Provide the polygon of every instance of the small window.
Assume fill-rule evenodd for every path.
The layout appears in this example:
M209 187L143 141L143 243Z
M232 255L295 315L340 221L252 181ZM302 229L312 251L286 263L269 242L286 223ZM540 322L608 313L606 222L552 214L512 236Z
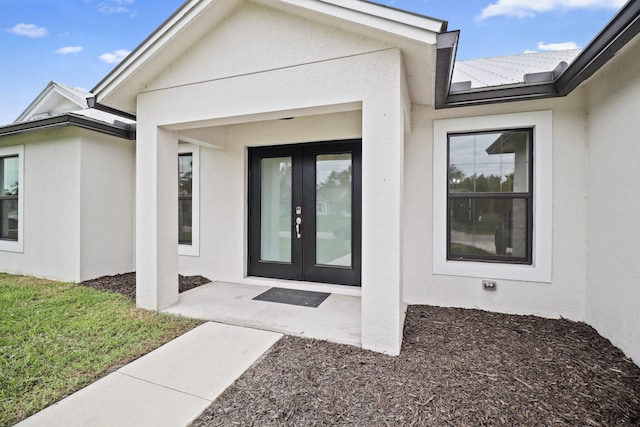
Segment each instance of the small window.
M448 134L447 237L447 260L532 264L533 180L533 129L527 129Z
M192 245L193 219L193 153L180 153L178 159L178 174L179 178L178 201L178 212L179 218L178 222L179 244Z
M195 257L199 256L199 248L200 244L199 233L200 222L199 218L200 212L200 180L199 176L200 172L200 147L189 143L180 143L178 146L178 254L181 256L191 256Z
M20 216L19 215L19 189L20 185L19 156L14 156L0 157L0 240L18 241Z

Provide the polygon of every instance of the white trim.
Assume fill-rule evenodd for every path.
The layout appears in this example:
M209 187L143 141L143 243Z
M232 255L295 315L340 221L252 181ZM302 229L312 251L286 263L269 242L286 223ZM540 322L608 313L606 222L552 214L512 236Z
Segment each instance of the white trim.
M57 95L77 105L78 108L72 110L85 109L87 108L86 99L82 98L80 94L72 92L70 89L54 81L50 81L46 87L15 120L14 123L18 123L30 120L43 113L47 113L50 111L42 111L42 107L54 96ZM82 93L87 97L91 97L90 93L82 91ZM78 88L76 91L81 92Z
M18 214L18 240L14 241L0 240L0 251L14 252L23 253L24 251L24 199L24 146L22 145L16 146L4 147L0 148L0 157L14 156L17 155L19 164L19 171Z
M185 39L188 46L198 40L205 31L210 31L211 27L221 20L242 2L238 0L190 0L185 3L102 80L92 90L98 101L107 99L107 104L115 108L126 109L123 103L123 96L113 101L109 100L140 68L153 59L158 60L159 52L164 52L179 37ZM304 11L319 13L330 19L338 19L355 27L369 28L389 34L394 37L426 44L436 44L436 34L442 30L445 21L385 7L379 4L349 0L259 0L260 3L282 8L286 6ZM207 25L193 25L197 22L203 22ZM169 61L168 57L164 55L163 61Z
M178 256L187 256L200 257L200 147L192 144L180 143L178 146L178 153L190 153L193 155L192 176L192 241L191 245L181 244L178 245Z
M433 182L433 269L434 274L550 283L552 274L552 177L553 173L552 150L552 111L538 111L534 112L495 115L439 120L434 121ZM470 132L531 127L534 131L534 182L533 193L534 213L533 236L533 265L526 265L457 261L446 260L447 192L447 134L454 132Z
M419 15L398 9L394 9L378 4L368 2L348 0L280 0L276 3L282 3L320 13L327 16L388 33L408 39L428 44L434 44L436 34L442 31L443 21L438 19ZM270 0L260 0L267 4L274 3Z

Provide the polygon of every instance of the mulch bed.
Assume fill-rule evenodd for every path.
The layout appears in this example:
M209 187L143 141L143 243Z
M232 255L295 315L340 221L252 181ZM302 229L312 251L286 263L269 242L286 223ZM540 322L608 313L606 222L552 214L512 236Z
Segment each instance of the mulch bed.
M135 272L110 276L106 276L91 280L78 283L81 285L90 287L95 289L119 293L124 295L135 301L136 285ZM185 276L179 275L179 293L184 292L210 282L210 280L202 276Z
M564 320L553 320L530 316L516 316L472 310L418 306L411 306L408 313L401 356L391 357L348 346L294 337L284 337L211 405L192 425L197 427L238 425L243 426L283 425L290 426L340 425L359 426L640 426L640 368L588 325Z
M321 425L378 426L640 426L640 368L587 324L563 320L545 319L533 316L516 316L474 310L411 305L407 315L402 353L396 358L345 345L287 336L282 339L217 399L192 425L196 427L211 426L317 426ZM124 294L135 299L135 273L130 273L87 281L83 285ZM180 293L210 281L202 276L180 276Z

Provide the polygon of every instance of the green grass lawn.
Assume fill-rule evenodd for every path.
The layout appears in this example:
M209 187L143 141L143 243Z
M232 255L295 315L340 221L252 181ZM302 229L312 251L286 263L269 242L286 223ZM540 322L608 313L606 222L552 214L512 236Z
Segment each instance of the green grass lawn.
M12 425L88 384L118 367L131 361L195 327L202 322L138 309L130 300L118 294L99 291L77 285L0 273L0 426Z

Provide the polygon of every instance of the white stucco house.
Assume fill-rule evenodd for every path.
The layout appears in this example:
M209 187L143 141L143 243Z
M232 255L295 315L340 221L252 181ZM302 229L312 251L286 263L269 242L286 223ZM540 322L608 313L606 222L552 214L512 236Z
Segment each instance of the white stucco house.
M189 0L87 94L52 82L16 122L0 128L1 211L0 270L75 281L136 270L138 306L163 310L178 300L177 274L201 274L213 280L242 284L266 284L357 295L361 298L362 347L392 354L400 353L406 304L427 304L566 318L588 322L638 363L640 351L640 198L634 184L640 180L640 36L640 2L630 1L584 50L455 62L459 32L448 32L445 21L356 0Z

